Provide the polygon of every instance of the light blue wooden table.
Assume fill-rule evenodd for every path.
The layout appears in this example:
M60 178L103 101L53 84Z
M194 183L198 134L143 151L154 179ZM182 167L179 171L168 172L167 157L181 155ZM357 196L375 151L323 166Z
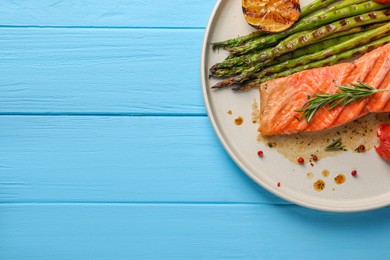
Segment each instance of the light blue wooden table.
M200 52L205 26L215 2L211 0L170 1L146 0L1 0L0 5L0 249L0 259L390 259L390 208L365 213L339 214L320 212L299 207L274 196L255 184L233 163L216 138L204 109L199 76Z

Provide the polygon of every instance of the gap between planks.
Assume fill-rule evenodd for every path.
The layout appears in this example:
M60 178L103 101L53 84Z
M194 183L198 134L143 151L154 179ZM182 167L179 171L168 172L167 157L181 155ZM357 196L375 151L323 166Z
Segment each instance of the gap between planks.
M101 117L207 117L207 113L191 113L187 114L185 113L131 113L121 112L117 113L115 112L107 112L109 113L101 112L79 112L81 113L75 112L0 112L0 116L53 116L57 117L66 116L70 116Z
M123 29L144 30L160 30L158 29L165 30L205 30L205 27L201 26L202 27L180 26L177 27L173 26L160 26L162 27L156 26L63 26L41 25L0 25L0 28L8 28L13 29L17 28L28 29L43 29L41 28L48 29Z
M268 203L258 202L195 202L197 201L189 202L160 201L142 202L137 202L115 201L109 202L87 201L80 202L64 201L65 202L57 201L41 201L43 202L33 201L30 202L26 201L19 202L0 202L0 207L6 205L15 205L22 206L41 205L51 206L60 205L75 205L108 206L116 206L114 205L122 206L120 205L127 206L183 206L187 207L192 206L216 206L220 207L229 206L238 206L242 207L249 206L284 206L303 207L285 201Z

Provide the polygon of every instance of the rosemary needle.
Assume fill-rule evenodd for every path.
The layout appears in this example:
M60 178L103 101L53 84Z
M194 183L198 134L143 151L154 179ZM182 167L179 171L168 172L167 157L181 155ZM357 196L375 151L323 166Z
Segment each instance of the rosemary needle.
M349 104L354 101L360 101L378 92L388 91L384 89L377 89L359 81L356 83L349 84L352 86L346 86L342 85L338 87L340 91L333 94L323 93L318 93L308 97L308 101L304 104L300 110L297 110L297 112L302 112L302 116L300 118L306 117L306 121L309 122L312 118L315 113L321 108L326 106L329 110L334 108L338 106L345 106Z
M342 143L341 140L341 138L335 140L326 147L325 150L326 151L330 152L331 151L341 151L345 150L345 148Z

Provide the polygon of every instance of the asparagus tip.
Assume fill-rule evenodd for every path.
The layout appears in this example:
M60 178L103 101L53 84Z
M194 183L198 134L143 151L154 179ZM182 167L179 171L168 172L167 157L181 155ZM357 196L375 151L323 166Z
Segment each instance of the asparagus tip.
M209 76L213 76L219 68L219 65L217 64L213 65L209 70Z
M220 81L212 87L216 88L221 89L219 88L224 88L228 87L232 85L236 82L234 77L230 78Z
M216 42L215 43L211 43L212 49L213 51L218 50L221 48L225 47L224 46L222 43Z

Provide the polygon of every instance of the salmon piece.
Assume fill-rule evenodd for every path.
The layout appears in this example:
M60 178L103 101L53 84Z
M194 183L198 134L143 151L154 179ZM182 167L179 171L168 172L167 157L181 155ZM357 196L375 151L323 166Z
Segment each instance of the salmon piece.
M298 120L301 115L298 111L302 107L307 100L307 95L312 95L321 91L331 91L335 92L337 90L336 85L340 84L346 71L352 70L355 66L353 63L343 63L334 66L315 69L317 73L313 73L312 70L303 71L289 76L273 80L263 83L260 88L261 101L260 112L260 126L259 130L262 134L269 135L280 133L287 134L304 130L307 126L306 120Z
M355 62L356 67L351 74L344 79L342 83L347 86L350 83L356 83L360 81L365 83L375 88L379 86L387 72L388 68L385 72L384 76L378 78L378 72L383 68L383 64L385 60L389 60L384 55L383 57L383 52L377 49L371 52L369 56L363 56ZM363 111L367 103L367 99L362 99L364 100L354 102L346 107L341 107L343 108L337 119L334 121L333 126L337 126L353 120L357 118L358 115L363 116L369 112L367 111Z
M383 109L384 112L390 112L390 100L385 107Z
M305 130L308 131L317 131L328 128L328 126L332 125L335 120L336 120L343 109L342 107L337 107L329 111L327 108L322 108L318 110L315 116L314 116ZM338 85L342 84L344 76L349 74L355 70L355 66L347 66L343 64L345 66L333 66L337 69L340 70L339 77L332 82L334 84L329 84L329 89L320 89L315 93L323 92L333 94L339 90ZM330 74L328 77L333 78ZM353 64L348 64L351 65ZM305 121L307 120L302 120Z
M366 106L366 110L369 112L381 112L390 99L390 73L387 72L390 70L390 59L384 57L389 57L390 53L390 49L386 49L387 51L386 56L381 56L384 60L382 63L382 71L378 74L376 78L374 74L373 73L374 80L376 79L377 81L381 80L381 81L380 85L376 88L380 89L387 90L386 92L379 92L370 97L368 101ZM371 83L373 87L375 83ZM385 110L383 111L387 111L389 110Z
M379 92L373 95L370 99L367 105L367 108L369 112L382 112L380 111L390 112L389 109L385 109L386 104L388 104L390 100L390 73L387 73L387 74L380 86L379 89L383 89L388 91L386 92Z
M330 110L326 108L322 108L317 111L309 123L303 119L299 120L301 113L296 111L301 108L311 95L322 92L329 93L339 92L338 85L345 85L361 81L375 88L382 89L390 89L390 43L384 46L364 55L353 63L342 63L332 66L303 71L289 76L268 81L260 85L260 96L261 100L260 113L260 123L259 132L265 135L290 134L302 131L318 131L344 124L365 115L370 112L385 112L390 110L390 91L378 93L361 101L357 101L353 102L347 106L340 106Z
M293 77L289 77L283 84L291 86L287 88L279 88L275 91L267 92L272 95L268 96L264 95L265 102L270 99L269 105L267 109L261 109L264 115L271 116L274 123L271 125L266 125L277 131L281 131L282 129L286 129L287 126L299 116L299 112L294 111L304 104L304 100L306 96L306 93L311 93L314 91L311 87L311 85L305 84L300 85L301 80L300 77L301 75L298 74ZM288 100L283 100L286 102L279 102L281 96L287 96L291 98ZM266 91L269 87L265 84L264 88ZM280 84L277 79L274 83L276 84ZM274 89L272 85L269 85L270 89Z

